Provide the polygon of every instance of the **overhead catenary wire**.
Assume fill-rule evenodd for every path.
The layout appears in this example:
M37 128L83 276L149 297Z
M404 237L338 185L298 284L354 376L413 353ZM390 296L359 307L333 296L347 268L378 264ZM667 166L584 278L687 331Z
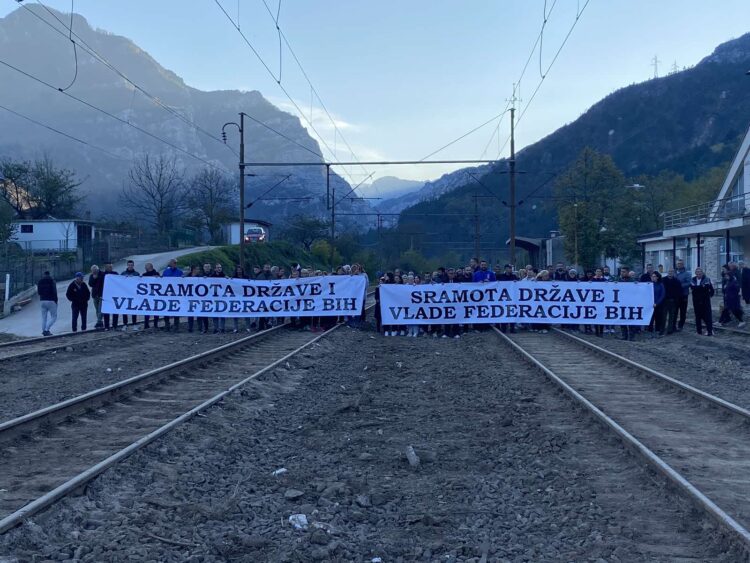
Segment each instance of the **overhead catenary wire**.
M529 107L538 93L541 87L559 56L561 52L571 35L586 8L590 2L590 0L586 0L583 6L577 10L575 19L552 59L546 70L542 74L540 79L533 91L531 96L520 113L516 121L516 128L526 113ZM510 140L510 136L508 136L498 152L498 159Z
M26 115L22 113L2 105L0 105L0 108L20 118L58 134L83 145L89 147L106 154L111 157L120 160L130 160L121 157L112 152L73 135L67 133L47 124Z
M502 112L478 127L474 128L441 147L427 156L426 159L449 147L478 130L499 117L501 119L496 126L479 159L483 159L495 135L499 135L499 130L505 115L510 107L511 101L509 100ZM545 16L543 19L542 27L530 51L523 68L515 84L520 85L532 59L537 47L541 43L546 24L554 9L558 0L554 0L548 13L546 10L546 1L544 10Z
M214 2L227 19L236 30L258 60L273 79L289 101L295 108L299 115L305 120L324 146L334 158L334 164L337 164L334 151L315 127L311 119L308 119L297 103L292 97L286 88L276 76L243 31L239 27L228 13L219 0L214 0ZM342 170L353 182L353 178L346 168L342 165Z
M153 95L119 69L104 56L72 30L72 19L73 11L71 6L71 22L69 26L63 21L47 6L40 0L35 0L38 4L68 31L68 35L37 13L25 4L21 4L30 14L64 37L68 37L74 46L78 46L133 87L134 91L139 91L156 105L182 121L198 132L220 143L234 154L239 154L233 149L224 143L222 139L206 130L189 118L163 102L157 97ZM71 87L67 86L63 91Z
M310 87L312 92L320 103L321 107L326 114L331 123L334 128L334 135L338 134L342 140L355 161L359 161L358 157L341 131L326 106L317 90L312 83L298 56L297 56L288 39L281 28L278 23L281 7L281 0L279 1L275 18L266 0L262 0L267 11L274 21L279 36L284 42L306 81ZM360 166L366 174L370 172L364 166ZM280 60L281 62L282 53L280 48ZM311 112L311 120L312 118L312 110Z
M69 98L74 100L87 107L101 113L154 139L190 157L199 161L212 168L225 172L225 168L217 165L159 136L128 121L81 98L66 91L63 91L50 83L19 68L5 61L0 60L0 64L19 73L28 78Z

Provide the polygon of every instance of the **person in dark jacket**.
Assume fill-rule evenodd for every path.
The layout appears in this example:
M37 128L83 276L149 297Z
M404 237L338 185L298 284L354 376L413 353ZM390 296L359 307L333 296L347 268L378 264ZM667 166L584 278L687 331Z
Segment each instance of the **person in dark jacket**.
M49 271L45 271L42 277L37 284L37 292L39 296L42 320L42 336L51 336L50 330L57 319L57 309L58 303L57 286Z
M682 296L677 305L678 315L677 330L680 331L683 329L686 319L689 295L690 295L691 279L690 273L686 269L682 260L677 260L675 272L675 278L681 283L682 291Z
M105 332L106 331L110 330L110 317L111 319L111 330L117 330L118 324L119 314L113 314L103 313L102 318ZM101 272L102 278L101 282L103 290L106 277L110 275L118 275L118 273L114 271L111 263L106 263L104 266L104 270L105 271Z
M152 263L145 263L145 271L143 272L142 277L160 277L159 272L154 268ZM144 319L144 329L150 329L150 316L145 314ZM154 323L153 325L155 330L158 330L159 316L154 316ZM166 324L167 329L169 324ZM166 322L166 316L165 318L165 324Z
M723 303L724 307L718 323L725 324L729 322L733 314L738 321L738 328L745 328L745 323L743 320L743 312L740 295L741 290L740 285L735 275L728 271L724 277Z
M650 264L646 264L646 270L639 278L639 282L651 282L652 280L652 275L654 271L653 264L648 263Z
M608 282L608 278L604 277L604 272L602 268L596 268L592 277L591 282L596 283L604 283ZM602 338L605 331L605 325L599 324L594 324L594 332L597 337Z
M66 298L71 302L72 320L72 331L77 333L78 327L78 318L80 315L81 323L81 330L86 331L87 309L91 294L88 287L84 282L82 272L76 272L74 281L68 287L66 293Z
M95 328L103 328L103 316L101 310L102 304L103 288L104 276L97 265L91 265L90 273L88 282L91 292L92 300L94 304L97 321L96 320Z
M666 289L662 282L662 277L660 273L652 270L651 281L653 284L654 308L651 320L649 326L649 330L654 337L662 337L665 333L665 305Z
M742 297L746 305L750 305L750 267L745 266L744 262L740 262L739 265L740 279L741 291Z
M665 289L664 310L666 318L666 331L668 335L676 332L677 313L678 305L682 296L682 285L679 280L675 277L675 270L670 268L666 276L661 279Z
M551 275L553 281L566 281L568 277L568 273L563 263L559 262L556 266L556 269L552 273L552 277Z
M696 329L698 334L702 334L702 326L705 322L708 336L713 336L713 324L711 304L711 299L714 295L715 291L710 279L704 273L701 267L695 269L695 276L692 277L690 288L692 295L693 307L696 319Z

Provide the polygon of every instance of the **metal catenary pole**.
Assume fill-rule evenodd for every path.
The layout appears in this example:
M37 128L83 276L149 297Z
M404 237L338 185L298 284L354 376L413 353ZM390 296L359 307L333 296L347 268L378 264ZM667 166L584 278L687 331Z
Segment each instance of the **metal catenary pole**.
M515 107L510 108L510 126L511 130L510 143L510 147L509 174L510 178L509 209L509 236L509 263L515 267L515 257L516 227L515 223L516 219L516 168L515 153L514 130Z
M245 147L244 142L244 112L240 112L240 154L239 158L240 162L239 167L240 175L239 190L240 188L239 199L239 205L240 209L239 224L240 235L239 246L239 263L244 273L245 269L245 224L244 220L245 216L245 156L244 151Z

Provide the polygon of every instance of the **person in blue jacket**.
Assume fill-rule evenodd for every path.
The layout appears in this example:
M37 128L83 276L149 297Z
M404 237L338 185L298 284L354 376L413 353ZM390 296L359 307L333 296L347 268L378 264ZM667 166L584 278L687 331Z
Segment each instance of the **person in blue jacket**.
M488 264L486 260L482 260L480 263L480 268L474 272L472 281L476 283L493 282L497 281L494 272L488 269Z

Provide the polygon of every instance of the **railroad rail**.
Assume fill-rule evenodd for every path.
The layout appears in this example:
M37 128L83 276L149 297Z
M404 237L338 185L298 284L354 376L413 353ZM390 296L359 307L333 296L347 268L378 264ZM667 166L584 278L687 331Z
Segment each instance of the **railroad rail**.
M89 482L108 468L220 401L233 391L283 363L343 325L339 324L321 334L291 330L287 323L93 391L0 424L0 447L5 452L0 458L0 533L3 533Z
M72 333L65 333L48 337L30 338L0 344L0 361L25 357L47 352L62 350L71 346L85 346L92 343L119 337L124 337L127 333L115 331L109 332L93 331L88 331Z
M578 337L555 329L550 338L540 338L537 334L521 333L508 336L495 329L505 342L525 359L538 368L576 402L617 435L627 447L633 451L718 523L720 530L750 553L750 481L746 477L750 468L750 411L665 375Z

